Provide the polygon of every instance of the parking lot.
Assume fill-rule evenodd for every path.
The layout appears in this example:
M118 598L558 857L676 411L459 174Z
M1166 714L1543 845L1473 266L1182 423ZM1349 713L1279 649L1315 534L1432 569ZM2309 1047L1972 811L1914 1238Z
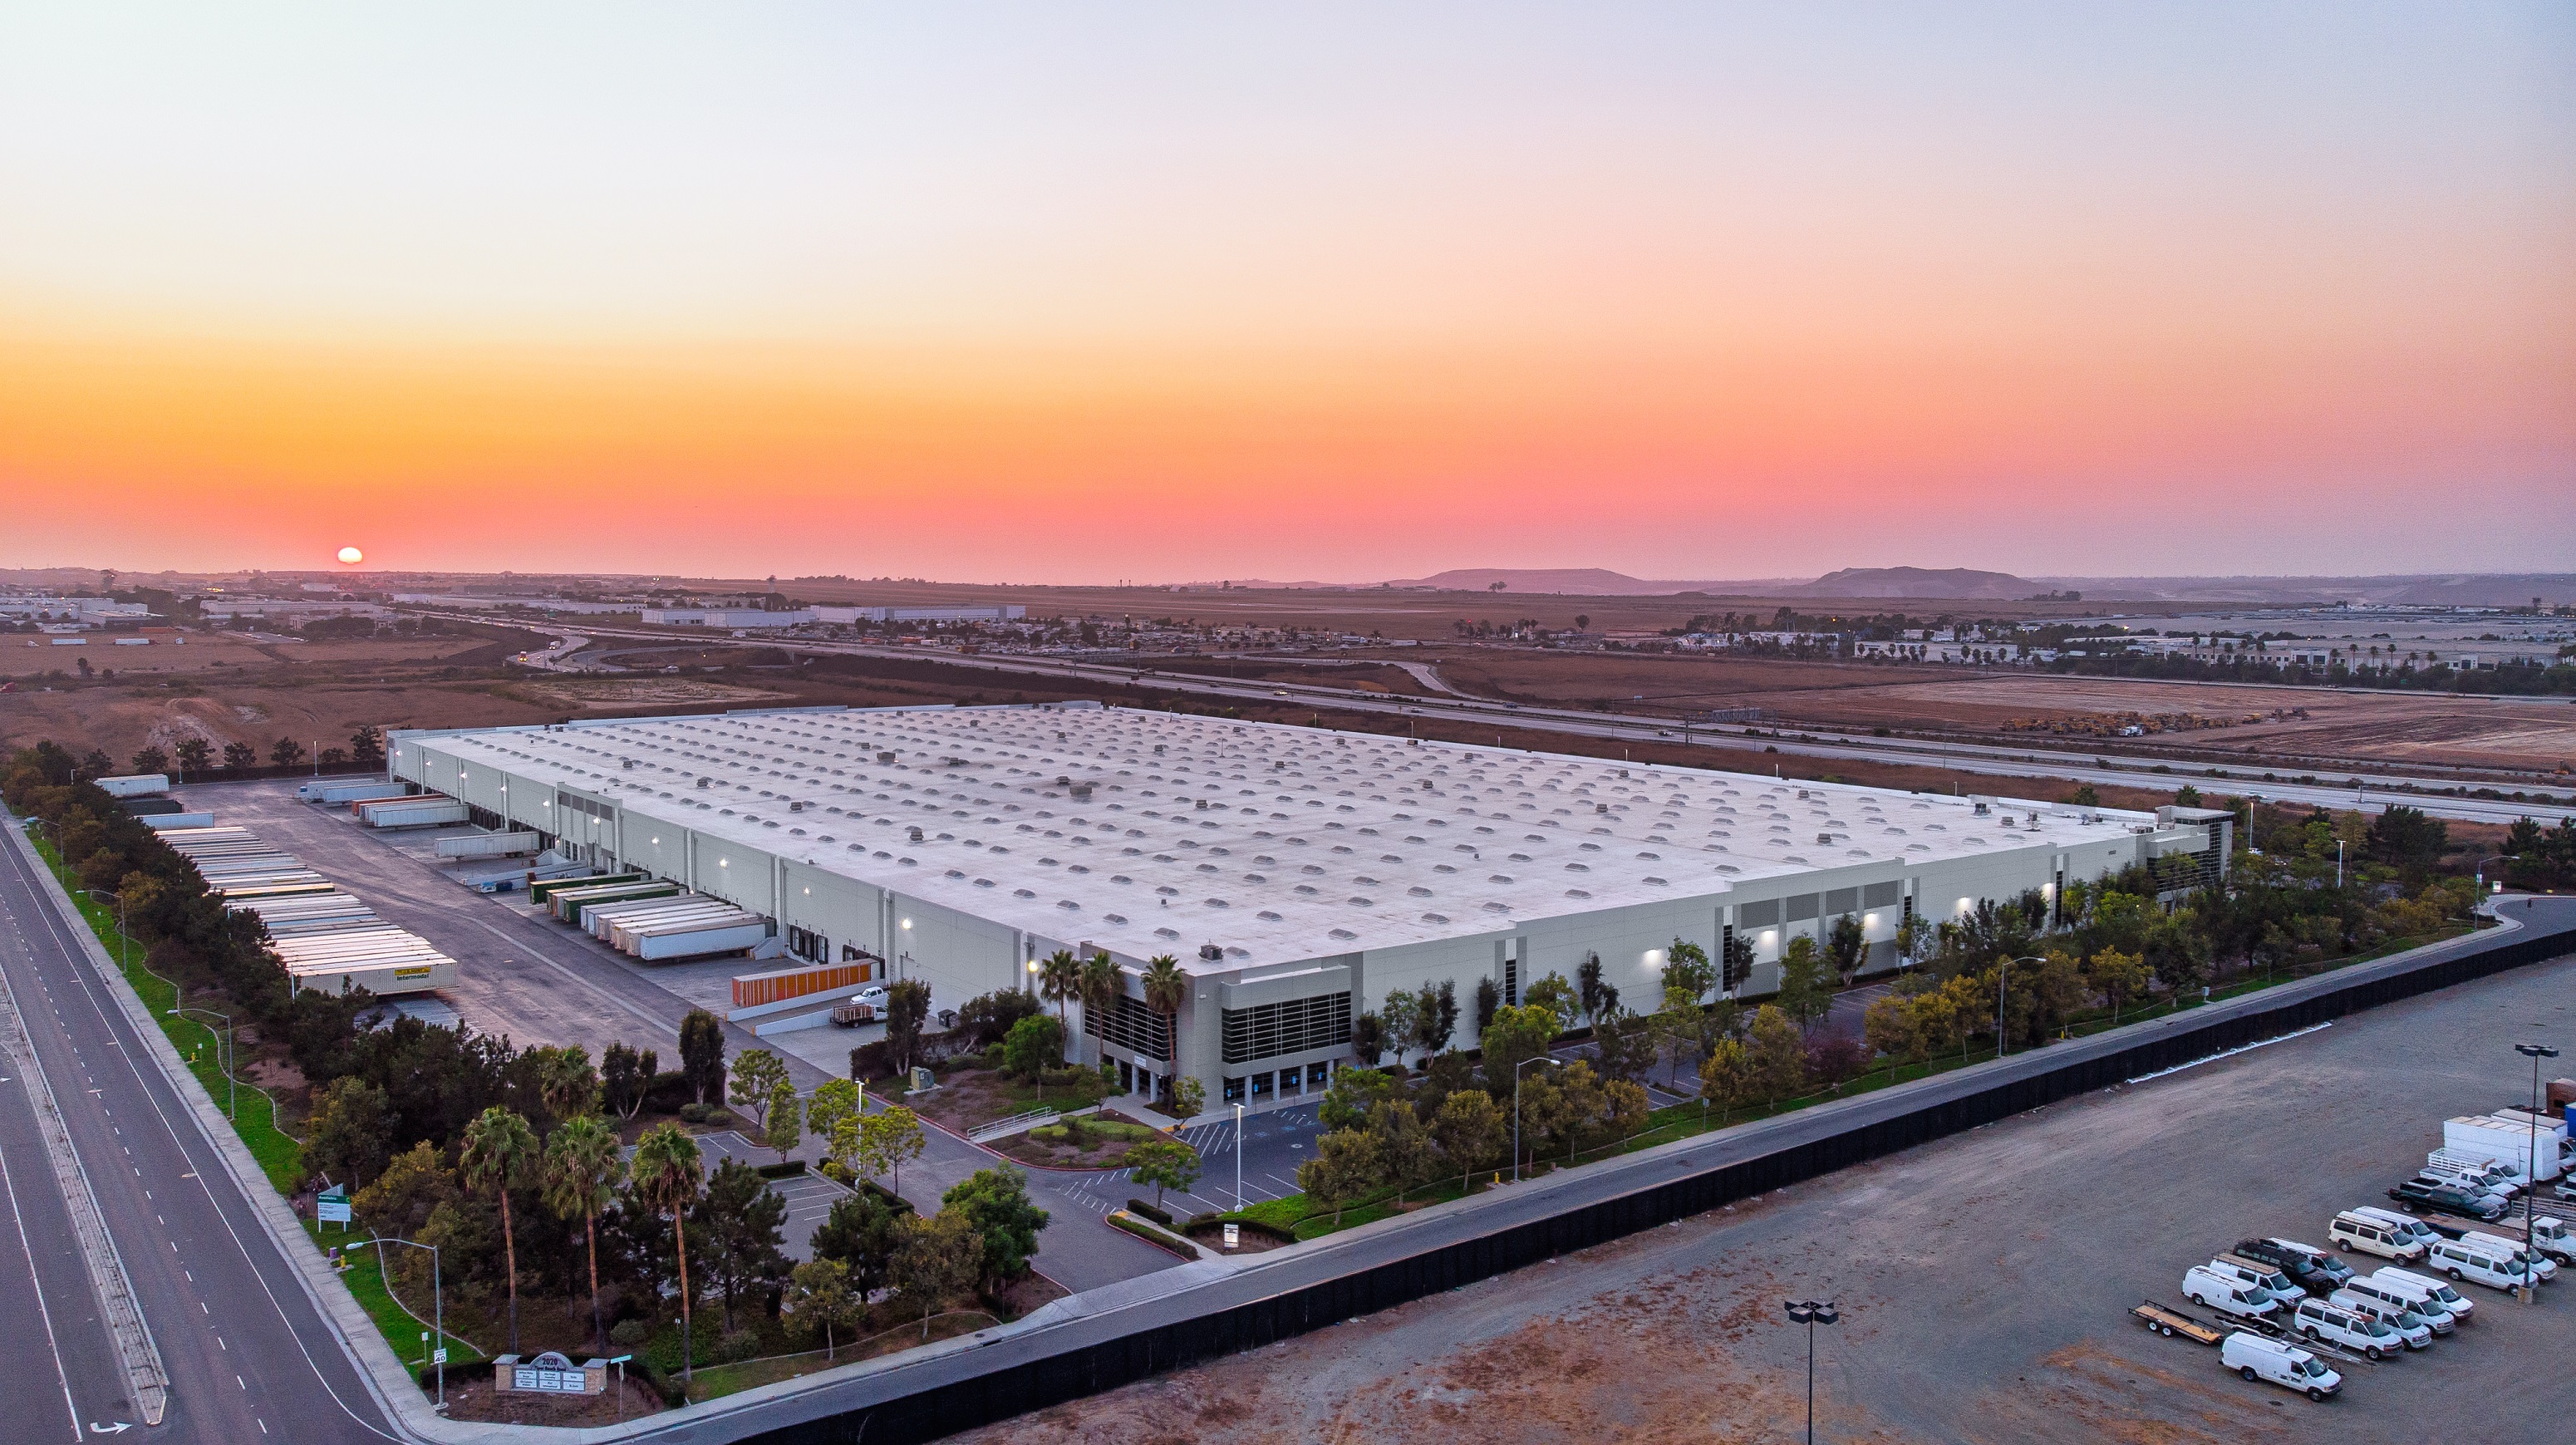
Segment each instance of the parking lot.
M2442 1119L2527 1098L2531 1077L2515 1041L2576 1045L2566 1024L2576 961L2561 961L2454 988L2148 1082L2120 1086L1633 1238L967 1438L1245 1441L1366 1435L1374 1440L1798 1440L1804 1428L1805 1335L1782 1318L1786 1298L1834 1298L1843 1313L1816 1336L1818 1439L2033 1441L2567 1439L2566 1390L2553 1381L2576 1342L2576 1281L2550 1283L2531 1307L2471 1284L2477 1319L2423 1353L2385 1364L2346 1364L2343 1396L2322 1404L2224 1372L2217 1349L2147 1333L2126 1311L2146 1297L2179 1304L2182 1272L2248 1236L2282 1235L2320 1244L2337 1210L2377 1202L2440 1141ZM2346 1256L2363 1273L2381 1261Z

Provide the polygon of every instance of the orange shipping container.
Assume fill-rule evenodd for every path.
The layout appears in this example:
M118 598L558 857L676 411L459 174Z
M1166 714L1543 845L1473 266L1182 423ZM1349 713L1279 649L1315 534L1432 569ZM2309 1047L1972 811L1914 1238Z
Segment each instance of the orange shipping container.
M732 1001L735 1008L752 1007L863 984L871 980L872 962L861 961L738 976L732 979Z

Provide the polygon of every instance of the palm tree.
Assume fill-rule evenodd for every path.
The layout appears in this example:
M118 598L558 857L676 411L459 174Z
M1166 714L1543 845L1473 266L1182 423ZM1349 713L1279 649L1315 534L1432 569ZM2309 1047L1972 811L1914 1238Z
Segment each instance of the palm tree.
M1107 1020L1124 988L1120 969L1107 953L1095 953L1083 963L1078 997L1085 1007L1087 1030L1100 1038L1107 1038Z
M538 1064L538 1090L547 1110L557 1121L566 1121L595 1112L600 1082L586 1049L578 1046L566 1046L546 1051Z
M704 1167L698 1145L675 1124L667 1122L646 1130L628 1167L633 1191L651 1209L670 1212L674 1221L680 1282L684 1388L693 1381L690 1308L686 1258L684 1216L698 1197Z
M1144 999L1148 1008L1166 1021L1167 1062L1177 1065L1177 1015L1188 996L1188 981L1174 956L1166 954L1150 958L1142 980Z
M603 1354L608 1343L601 1314L596 1257L596 1216L613 1200L613 1190L625 1168L617 1134L596 1116L582 1115L569 1119L555 1131L548 1143L545 1162L547 1206L564 1219L579 1213L585 1221L595 1333Z
M508 1274L509 1339L512 1352L519 1350L516 1298L515 1247L508 1191L522 1183L537 1153L537 1140L525 1117L503 1107L493 1105L465 1128L458 1161L468 1187L478 1192L489 1189L498 1196L505 1240L505 1268Z
M1068 1058L1073 1054L1066 1011L1067 1002L1079 995L1082 981L1082 964L1070 950L1059 949L1045 958L1041 966L1041 992L1044 997L1056 1003L1059 1013L1060 1032L1065 1036Z

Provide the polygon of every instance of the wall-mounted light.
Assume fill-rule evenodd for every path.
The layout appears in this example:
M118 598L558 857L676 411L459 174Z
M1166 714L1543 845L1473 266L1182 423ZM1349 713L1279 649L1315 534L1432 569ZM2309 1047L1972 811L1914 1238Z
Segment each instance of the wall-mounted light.
M913 923L909 918L901 920L900 927L905 930L909 930L913 928Z
M1648 949L1643 956L1645 967L1659 970L1665 965L1665 951L1661 949Z
M730 866L728 860L719 859L719 868Z

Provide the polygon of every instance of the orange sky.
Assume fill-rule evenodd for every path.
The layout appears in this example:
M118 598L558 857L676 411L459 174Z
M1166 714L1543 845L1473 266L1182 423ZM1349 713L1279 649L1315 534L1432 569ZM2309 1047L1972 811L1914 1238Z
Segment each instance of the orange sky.
M0 180L39 218L0 235L0 565L317 566L348 542L382 567L931 576L965 580L1378 579L1462 565L1604 566L1655 577L1758 577L1896 562L2056 573L2563 569L2576 553L2576 210L2565 18L2536 6L2518 30L2311 17L2238 37L2254 57L2202 62L2186 23L2141 37L1993 12L2001 54L1955 37L1640 24L1524 26L1432 77L1348 60L1302 31L1249 60L1215 21L1162 57L999 53L921 22L888 34L821 15L722 47L657 11L628 83L542 84L552 34L481 79L501 116L453 129L428 99L432 39L345 29L293 41L381 83L278 61L283 97L182 114L226 69L159 54L88 95L106 46L70 21L0 71ZM839 50L900 94L850 102L810 53ZM1669 53L1677 46L1745 68L1732 88ZM128 104L147 111L90 135L63 120ZM1376 37L1439 54L1436 32Z

